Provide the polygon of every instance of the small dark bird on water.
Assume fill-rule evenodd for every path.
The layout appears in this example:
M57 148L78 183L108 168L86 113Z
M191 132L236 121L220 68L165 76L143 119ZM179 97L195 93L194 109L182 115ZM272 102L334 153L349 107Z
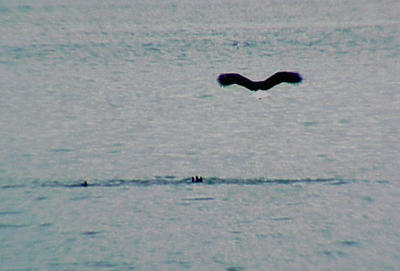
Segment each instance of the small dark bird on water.
M194 177L192 177L192 182L195 183L203 182L203 178L200 176L201 177L196 176Z
M239 74L235 73L230 73L220 74L217 80L222 86L226 86L230 85L235 84L245 87L252 91L263 90L267 90L273 87L278 84L283 83L289 83L293 84L302 82L302 78L299 73L293 72L281 71L283 72L278 72L269 77L263 81L253 81Z

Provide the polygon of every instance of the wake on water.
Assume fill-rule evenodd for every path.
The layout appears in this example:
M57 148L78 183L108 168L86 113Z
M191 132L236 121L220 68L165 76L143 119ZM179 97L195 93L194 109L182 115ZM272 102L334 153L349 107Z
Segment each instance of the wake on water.
M169 185L189 185L198 183L204 185L221 185L225 184L234 185L262 185L277 184L288 185L301 183L304 184L319 183L323 184L336 185L347 184L356 180L347 180L335 178L310 178L288 179L282 179L266 178L262 177L258 178L230 178L208 177L201 177L196 180L192 177L179 178L174 176L155 176L157 177L145 179L121 179L99 180L84 180L84 179L72 181L36 180L31 182L31 184L24 183L23 185L4 185L0 187L2 189L28 186L41 187L63 187L67 188L88 187L108 187L131 186Z

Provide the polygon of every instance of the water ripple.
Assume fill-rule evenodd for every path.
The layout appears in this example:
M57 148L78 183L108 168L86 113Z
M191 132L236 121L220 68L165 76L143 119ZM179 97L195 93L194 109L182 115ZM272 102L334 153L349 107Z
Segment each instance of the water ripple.
M183 185L187 184L194 185L217 185L221 184L240 185L264 185L275 184L290 185L299 183L308 184L316 183L333 185L346 184L354 181L336 179L334 178L318 178L282 179L260 178L229 178L207 177L203 177L202 182L193 183L192 178L191 177L183 178L179 178L172 176L159 176L149 179L122 179L100 180L78 180L72 183L68 182L51 181L38 183L39 186L48 187L67 187L71 188L78 187L107 187L130 186L140 186L163 185Z
M172 176L157 176L152 178L122 179L111 179L107 180L89 179L84 179L68 181L54 180L34 180L30 182L19 183L14 185L12 184L8 184L0 185L0 190L5 189L17 189L31 187L51 187L55 188L59 187L72 188L109 187L132 186L172 185L273 185L271 184L280 185L309 184L323 184L335 186L348 184L361 181L362 180L333 178L307 178L279 179L263 177L255 178L231 178L209 177L202 177L201 181L193 181L192 177L179 178L171 175ZM46 199L38 197L37 200L41 200Z

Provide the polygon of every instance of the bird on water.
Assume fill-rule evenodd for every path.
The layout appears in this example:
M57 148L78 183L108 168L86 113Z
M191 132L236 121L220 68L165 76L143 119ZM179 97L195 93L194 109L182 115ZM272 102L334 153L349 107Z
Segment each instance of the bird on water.
M200 176L201 177L196 176L191 178L193 183L199 183L203 182L203 178Z
M217 79L219 83L223 86L227 86L235 84L245 87L252 91L263 90L267 90L281 83L289 83L294 84L299 83L303 80L299 73L293 72L282 71L274 74L263 81L253 81L239 74L235 73L228 73L220 74Z

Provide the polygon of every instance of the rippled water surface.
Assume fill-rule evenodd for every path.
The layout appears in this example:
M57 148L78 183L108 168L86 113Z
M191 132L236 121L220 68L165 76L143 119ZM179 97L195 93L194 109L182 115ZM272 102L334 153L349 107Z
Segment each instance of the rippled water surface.
M72 1L7 1L0 1L0 259L4 270L347 270L396 270L400 263L399 215L400 121L399 1L393 1L216 1ZM268 97L258 101L242 86L221 88L215 80L219 73L238 72L254 80L261 80L279 70L298 71L305 80L299 85L279 85L270 90ZM192 183L191 176L203 176L203 183Z

